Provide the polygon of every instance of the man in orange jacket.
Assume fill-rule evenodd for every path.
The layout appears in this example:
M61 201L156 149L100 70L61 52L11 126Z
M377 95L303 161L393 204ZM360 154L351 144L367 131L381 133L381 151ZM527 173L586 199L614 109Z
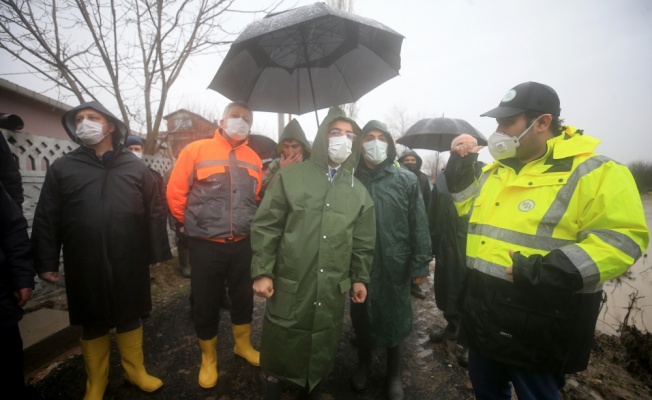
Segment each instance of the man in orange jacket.
M200 387L211 388L217 384L218 377L216 349L222 288L226 280L232 304L230 310L235 342L234 353L244 358L252 365L259 366L259 353L251 346L250 337L253 308L253 293L250 269L252 256L249 235L252 220L257 208L262 177L262 167L260 157L246 145L253 119L252 112L245 103L231 103L226 108L214 138L195 141L182 150L168 182L167 197L170 210L179 225L180 231L188 237L188 246L191 269L192 311L194 324L202 352L202 361L198 379Z

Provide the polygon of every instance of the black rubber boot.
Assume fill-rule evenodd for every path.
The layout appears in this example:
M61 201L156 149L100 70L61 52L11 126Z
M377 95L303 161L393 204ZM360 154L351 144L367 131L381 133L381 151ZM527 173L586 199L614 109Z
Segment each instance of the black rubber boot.
M446 340L451 340L449 341L457 340L459 332L459 321L449 321L448 325L443 329L436 332L431 333L429 336L431 342L438 343L442 342Z
M262 386L263 400L280 400L282 397L283 387L282 382L275 378L271 376L265 376L265 374L262 374L262 380L261 378Z
M401 369L402 371L401 362L401 357L402 353L400 344L398 346L387 348L387 398L390 400L404 400L404 393L402 384Z
M367 386L367 382L370 372L371 368L372 356L372 352L370 348L362 346L358 346L358 363L356 369L353 374L351 378L351 386L354 391L360 392L365 390Z

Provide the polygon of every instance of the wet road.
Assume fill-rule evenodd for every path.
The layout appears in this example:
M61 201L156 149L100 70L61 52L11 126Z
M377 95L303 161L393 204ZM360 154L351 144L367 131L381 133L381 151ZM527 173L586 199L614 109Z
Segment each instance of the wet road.
M203 389L198 386L197 379L201 356L191 319L186 287L169 301L163 305L156 306L151 315L144 323L145 341L144 348L146 365L150 373L162 379L166 385L159 391L150 395L124 383L118 352L113 341L110 362L109 384L104 396L104 400L153 399L262 399L260 384L260 370L233 354L233 342L228 311L222 311L218 341L218 361L219 381L215 388ZM456 364L452 351L456 351L454 343L434 345L428 342L428 332L433 325L443 326L444 322L442 315L434 306L431 275L429 282L422 286L429 291L426 300L413 299L414 327L412 334L405 341L403 377L406 399L472 399L473 395L467 385L466 371ZM324 388L323 399L383 399L385 383L385 351L375 351L372 373L367 390L359 394L352 392L348 381L357 361L356 348L350 343L351 325L347 310L342 338L334 368ZM29 385L35 399L42 400L80 399L84 396L86 375L82 358L78 350L52 364L40 373L41 377ZM254 347L259 348L262 318L264 311L264 300L256 298L252 340ZM284 399L295 398L296 393L291 390L284 392Z

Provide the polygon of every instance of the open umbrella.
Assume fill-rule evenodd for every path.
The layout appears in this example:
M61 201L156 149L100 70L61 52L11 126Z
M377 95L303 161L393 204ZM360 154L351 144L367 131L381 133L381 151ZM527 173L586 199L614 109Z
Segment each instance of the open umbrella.
M411 148L416 148L433 150L438 151L450 151L453 139L459 135L465 133L477 138L478 144L483 146L487 145L487 140L481 133L465 120L445 117L423 119L411 126L396 142Z
M248 25L233 43L212 81L208 87L222 94L233 101L245 101L253 110L286 113L298 115L333 106L354 102L382 83L398 75L400 67L400 53L403 36L375 20L362 17L333 8L323 3L316 3L268 16Z

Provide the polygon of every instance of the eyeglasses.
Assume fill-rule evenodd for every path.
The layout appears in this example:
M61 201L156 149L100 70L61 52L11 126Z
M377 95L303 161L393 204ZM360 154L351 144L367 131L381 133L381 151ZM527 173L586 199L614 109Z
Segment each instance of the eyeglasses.
M328 136L331 137L340 137L344 135L346 135L346 136L349 140L354 141L356 140L356 134L350 131L343 131L340 129L332 129L332 130L328 132Z

